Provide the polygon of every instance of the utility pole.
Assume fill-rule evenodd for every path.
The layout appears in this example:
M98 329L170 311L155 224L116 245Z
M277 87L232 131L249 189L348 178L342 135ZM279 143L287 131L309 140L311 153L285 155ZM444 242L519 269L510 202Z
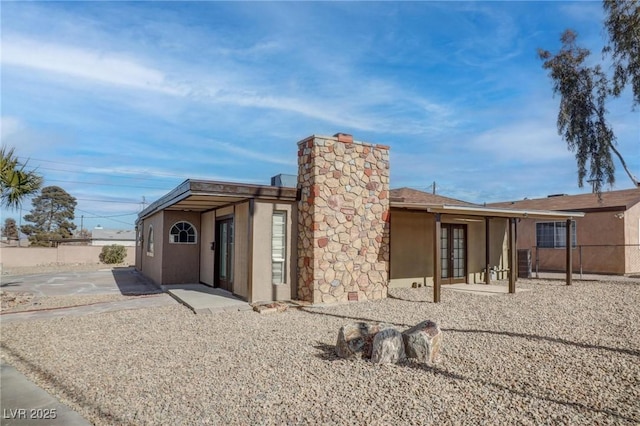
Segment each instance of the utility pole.
M81 221L80 238L84 237L83 236L83 220L84 216L82 214L81 216Z
M434 181L432 185L432 194L435 195L436 193L436 182Z
M145 196L142 196L142 200L141 205L142 205L142 209L143 211L146 207L146 200Z
M597 192L595 191L596 183L600 182L602 180L600 179L590 179L586 181L592 185L592 193L593 193Z

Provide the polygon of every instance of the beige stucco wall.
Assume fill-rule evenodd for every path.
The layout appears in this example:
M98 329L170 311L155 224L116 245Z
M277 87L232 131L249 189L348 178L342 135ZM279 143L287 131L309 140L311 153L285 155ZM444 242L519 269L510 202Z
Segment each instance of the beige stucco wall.
M587 212L583 218L576 218L577 245L582 246L582 269L584 273L594 273L625 274L625 250L623 246L625 242L625 221L615 216L622 212L607 211L605 212ZM531 249L533 268L535 272L536 256L539 260L539 267L541 271L564 271L566 260L566 248L544 248L536 249L536 222L549 222L545 220L524 219L518 223L518 249ZM575 273L580 271L580 250L576 247L572 252L572 268ZM591 245L600 245L601 247L588 247Z
M141 264L138 268L147 277L157 284L162 284L162 262L163 252L162 248L163 240L163 213L159 212L147 218L142 223L142 231ZM154 252L150 254L147 250L150 227L153 227L154 241Z
M392 209L391 214L391 246L390 287L410 287L415 282L423 285L428 284L433 284L433 241L434 215L426 212L415 212ZM442 223L467 224L467 279L469 283L484 282L484 272L486 258L485 233L485 224L483 218L470 218L442 215ZM491 266L496 266L502 269L508 268L508 256L507 219L491 219L490 230L491 248ZM505 273L501 278L507 278Z
M625 237L625 243L627 246L625 249L625 274L635 274L640 273L640 203L627 210L624 215Z
M143 249L141 242L142 238L142 230L143 224L141 223L136 225L136 244L134 248L135 254L135 266L138 271L141 271L142 266L141 261L142 263Z
M215 215L218 219L219 218L226 216L230 216L234 214L234 209L236 208L232 205L215 210Z
M508 230L509 220L505 218L491 218L489 227L490 229L490 239L492 243L490 250L490 266L502 272L498 272L498 279L508 279L508 275L505 271L509 269L508 248L508 237L509 239ZM475 278L476 282L484 282L484 275L480 276L476 274ZM484 271L484 253L481 261L482 265L480 270ZM484 245L484 235L481 239ZM483 225L482 230L484 231L485 227ZM483 254L485 251L483 248Z
M214 285L214 256L215 252L211 249L211 243L215 241L215 212L213 211L201 214L201 227L199 239L200 253L200 275L199 280L203 283L212 286Z
M250 259L249 252L251 244L249 240L250 236L250 202L235 205L234 224L234 248L233 293L249 301L250 301L249 276Z
M164 211L164 219L162 229L162 244L155 247L161 247L163 252L162 257L164 261L162 264L162 284L199 283L200 259L200 254L199 245L201 236L200 229L200 212L172 211ZM197 235L197 244L187 244L171 243L169 240L169 233L172 226L179 221L186 221L195 227ZM155 231L156 241L158 241L159 233Z
M290 300L295 298L295 291L297 274L296 270L297 258L297 225L296 208L294 204L268 202L264 201L255 203L253 222L254 227L253 261L252 284L252 301L259 301ZM272 284L272 254L271 250L272 232L272 216L274 211L286 211L286 237L287 241L286 254L286 283L276 285Z
M102 250L102 246L81 246L61 245L56 248L28 247L2 247L0 250L0 264L2 268L7 269L14 267L24 267L55 264L59 265L68 264L96 264L100 263L99 256ZM125 259L126 264L133 265L135 260L135 247L126 247L127 255Z
M433 283L433 235L434 219L433 215L422 212L413 212L392 209L390 217L390 280L389 287L410 287L414 281L424 285Z

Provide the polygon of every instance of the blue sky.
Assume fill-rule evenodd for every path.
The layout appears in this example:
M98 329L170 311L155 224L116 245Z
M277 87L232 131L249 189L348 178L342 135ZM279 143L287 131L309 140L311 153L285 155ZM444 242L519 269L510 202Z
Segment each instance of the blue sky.
M268 184L272 174L297 172L296 142L312 134L332 135L338 132L352 133L356 140L391 145L391 188L406 186L429 191L434 180L439 194L479 203L590 191L578 188L575 159L555 130L558 98L552 98L552 85L535 52L539 46L556 52L560 33L569 26L578 32L580 44L593 50L592 61L600 61L605 34L602 28L603 13L600 2L304 2L68 2L3 2L1 13L2 34L1 143L11 146L45 177L45 185L59 185L78 199L76 224L84 215L84 227L132 228L143 199L150 203L188 178ZM609 104L610 120L617 134L619 147L632 171L640 176L640 112L631 110L630 92ZM633 187L621 167L617 165L615 190ZM20 217L20 211L2 211L3 217ZM32 207L29 200L23 204L22 216Z

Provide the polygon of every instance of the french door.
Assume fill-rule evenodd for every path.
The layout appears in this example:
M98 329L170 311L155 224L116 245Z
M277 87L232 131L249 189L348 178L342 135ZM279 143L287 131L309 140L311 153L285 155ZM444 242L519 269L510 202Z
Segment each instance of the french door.
M466 234L467 225L451 224L442 224L441 233L441 254L440 258L441 264L441 284L465 283L467 281L466 272L466 252L467 247Z
M224 219L216 221L216 243L215 266L215 286L233 292L233 263L234 255L233 218Z

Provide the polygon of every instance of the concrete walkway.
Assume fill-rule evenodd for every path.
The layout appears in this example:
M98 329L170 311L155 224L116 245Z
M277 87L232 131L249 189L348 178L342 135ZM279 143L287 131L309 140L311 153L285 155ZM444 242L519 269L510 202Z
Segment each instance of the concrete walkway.
M1 424L6 426L15 425L48 425L89 426L89 422L65 405L61 403L54 397L30 381L13 367L3 362L0 366L0 375L2 379L0 386L1 393L0 402L2 413Z
M57 272L45 274L18 275L14 276L8 275L0 275L0 286L3 290L11 292L28 292L38 296L87 295L110 294L135 295L152 294L160 293L161 289L133 268L129 267L103 269L96 271L70 272Z
M228 311L238 311L251 310L252 306L225 290L218 288L214 288L201 284L178 284L174 285L167 285L163 286L164 290L181 303L193 310L197 314L214 313Z

